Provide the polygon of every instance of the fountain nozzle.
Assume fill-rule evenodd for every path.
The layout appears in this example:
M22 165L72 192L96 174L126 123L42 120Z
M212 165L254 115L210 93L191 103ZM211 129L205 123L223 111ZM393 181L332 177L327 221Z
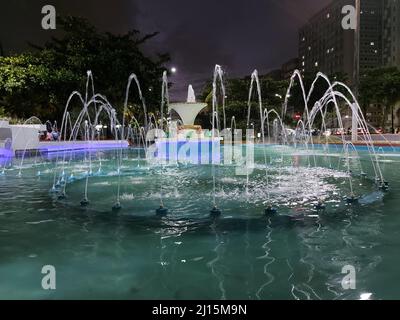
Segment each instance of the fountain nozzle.
M265 210L265 215L269 216L274 215L277 213L277 209L273 207L271 206L273 205L268 205L266 209Z
M389 183L385 181L382 181L380 185L379 184L379 189L381 189L383 191L388 191L389 187Z
M118 201L113 205L112 209L113 211L117 211L121 209L122 207L119 201Z
M89 200L87 198L83 198L85 199L81 200L80 204L83 208L84 207L89 205Z
M63 192L58 196L58 200L62 200L66 199L66 194Z
M159 216L164 216L168 214L168 209L163 206L163 204L160 204L160 206L157 210L156 208L156 214Z
M346 198L346 202L349 204L354 204L358 202L358 197L355 196L353 192L352 194L351 194Z
M320 198L318 201L318 202L315 207L316 210L325 210L326 208L326 206Z
M216 217L216 216L220 216L222 212L220 211L222 210L218 209L216 205L214 205L212 210L210 212L211 216Z

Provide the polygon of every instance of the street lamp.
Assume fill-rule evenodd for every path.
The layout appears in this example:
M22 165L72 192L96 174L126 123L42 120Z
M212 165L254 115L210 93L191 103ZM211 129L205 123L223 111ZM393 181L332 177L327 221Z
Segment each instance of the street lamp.
M170 71L171 71L172 74L175 74L177 72L177 68L175 67L171 67Z

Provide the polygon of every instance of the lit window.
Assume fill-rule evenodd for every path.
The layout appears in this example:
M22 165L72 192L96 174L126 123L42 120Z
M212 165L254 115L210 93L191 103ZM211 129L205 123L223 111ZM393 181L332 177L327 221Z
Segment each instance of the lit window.
M303 66L305 66L305 62L303 60L302 65Z
M331 18L330 17L330 13L327 13L327 19Z
M371 42L370 45L373 46L376 44L373 42Z
M315 67L318 67L319 63L318 65L318 62L315 62Z
M311 51L311 46L310 47L309 45L308 50Z

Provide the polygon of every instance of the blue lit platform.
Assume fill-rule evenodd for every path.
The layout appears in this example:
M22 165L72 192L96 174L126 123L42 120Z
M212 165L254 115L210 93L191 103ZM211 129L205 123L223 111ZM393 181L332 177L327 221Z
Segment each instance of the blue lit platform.
M75 151L98 150L126 148L129 146L127 141L105 140L103 141L68 141L62 142L64 141L54 142L40 142L38 147L38 151L42 153L64 152Z
M220 163L221 156L220 155L220 138L182 139L170 139L159 139L153 146L152 155L155 159L167 161L171 161L188 162L194 164L216 164Z

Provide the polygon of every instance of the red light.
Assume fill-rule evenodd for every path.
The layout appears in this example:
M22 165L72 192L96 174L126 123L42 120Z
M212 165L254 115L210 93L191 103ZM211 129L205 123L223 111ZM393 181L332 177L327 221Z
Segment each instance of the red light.
M294 116L294 120L299 121L301 118L301 114L300 113L296 113Z

